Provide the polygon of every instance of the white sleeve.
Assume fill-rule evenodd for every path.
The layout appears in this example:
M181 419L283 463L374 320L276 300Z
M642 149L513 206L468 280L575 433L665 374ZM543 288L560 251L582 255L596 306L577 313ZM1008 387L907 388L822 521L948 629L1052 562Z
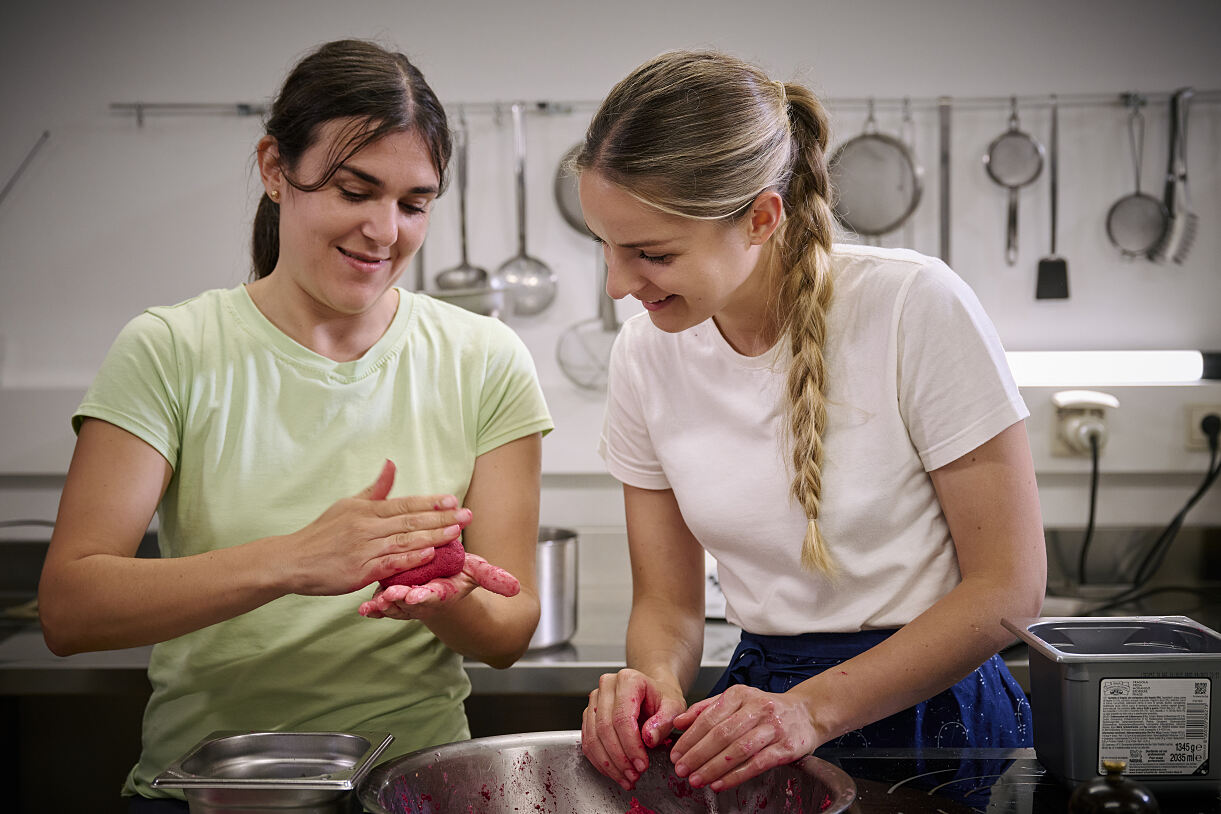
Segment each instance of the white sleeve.
M926 470L935 470L966 454L1029 415L1011 373L999 337L971 288L939 260L925 267L913 277L901 302L897 336L900 410L908 432Z
M598 450L612 476L626 484L646 489L661 490L671 488L653 446L646 419L646 406L642 399L638 379L642 370L648 367L639 362L640 326L635 320L627 320L614 343L609 366L607 402Z

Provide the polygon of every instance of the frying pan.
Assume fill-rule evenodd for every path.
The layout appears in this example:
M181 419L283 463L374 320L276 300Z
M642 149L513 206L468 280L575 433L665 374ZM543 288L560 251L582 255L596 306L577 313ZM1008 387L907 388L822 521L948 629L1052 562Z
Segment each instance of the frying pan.
M592 239L594 235L588 228L580 205L578 179L576 175L568 169L571 164L582 148L582 143L577 143L568 149L560 160L553 182L553 189L556 202L562 216L569 226L579 233Z
M875 237L894 231L909 218L918 206L922 193L922 169L916 162L908 145L898 138L879 132L871 99L863 132L840 145L832 155L829 167L835 193L834 212L844 226L859 235Z
M1029 134L1021 130L1017 112L1017 97L1011 97L1011 112L1008 129L993 140L983 158L983 162L988 175L995 182L1008 190L1008 206L1006 252L1006 260L1009 265L1014 265L1017 259L1018 209L1018 191L1038 178L1042 171L1044 160L1044 147Z
M620 328L613 300L606 292L606 267L600 246L598 252L598 267L597 316L579 321L565 330L557 342L556 355L559 366L569 380L583 389L598 390L605 389L611 348ZM564 219L575 231L589 238L595 237L587 227L580 205L577 176L568 170L571 161L582 148L579 142L565 153L557 168L553 186L556 203Z

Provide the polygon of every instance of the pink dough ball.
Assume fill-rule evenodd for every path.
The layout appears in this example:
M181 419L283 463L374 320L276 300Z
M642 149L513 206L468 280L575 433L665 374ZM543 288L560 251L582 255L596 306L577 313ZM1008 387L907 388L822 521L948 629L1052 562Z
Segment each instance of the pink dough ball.
M434 559L424 565L403 571L380 581L380 585L383 589L395 585L415 586L424 584L434 579L454 576L462 571L465 560L465 551L459 539L436 548Z

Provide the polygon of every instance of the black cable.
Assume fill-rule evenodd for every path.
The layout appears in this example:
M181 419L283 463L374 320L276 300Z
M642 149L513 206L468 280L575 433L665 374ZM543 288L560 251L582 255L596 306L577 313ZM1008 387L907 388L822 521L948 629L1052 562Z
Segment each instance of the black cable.
M1217 466L1217 451L1215 446L1211 453L1208 472L1203 482L1167 527L1148 552L1136 570L1133 588L1138 590L1150 581L1160 567L1171 545L1181 529L1187 514L1214 483L1221 472L1221 467Z
M1129 596L1121 596L1089 609L1086 615L1092 615L1115 608L1122 605L1136 603L1155 595L1165 593L1186 593L1195 594L1212 600L1196 607L1208 607L1214 605L1221 604L1221 591L1217 585L1170 585L1168 586L1159 586L1135 593Z
M1078 568L1078 579L1080 586L1087 583L1087 556L1094 532L1099 476L1099 440L1097 432L1089 432L1088 437L1090 445L1092 464L1092 470L1088 517L1086 529L1079 553Z
M1136 569L1132 587L1110 598L1105 608L1124 603L1137 594L1155 576L1172 544L1180 531L1188 513L1213 484L1221 473L1221 466L1218 462L1218 449L1221 444L1221 417L1209 413L1201 423L1201 429L1209 437L1210 459L1204 480L1182 508L1154 541Z

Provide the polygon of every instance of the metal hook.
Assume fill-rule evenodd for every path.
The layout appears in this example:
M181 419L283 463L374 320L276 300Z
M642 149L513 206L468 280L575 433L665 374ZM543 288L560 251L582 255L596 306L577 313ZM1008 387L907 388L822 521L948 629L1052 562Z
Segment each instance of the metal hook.
M875 116L875 101L873 97L869 97L867 103L867 116L865 124L865 133L875 133L877 130L877 124Z
M911 150L914 145L914 133L915 129L910 100L910 97L904 97L902 104L902 123L901 128L903 143Z
M1122 104L1131 109L1138 110L1147 103L1146 97L1140 93L1134 92L1125 92L1120 94L1120 99Z

